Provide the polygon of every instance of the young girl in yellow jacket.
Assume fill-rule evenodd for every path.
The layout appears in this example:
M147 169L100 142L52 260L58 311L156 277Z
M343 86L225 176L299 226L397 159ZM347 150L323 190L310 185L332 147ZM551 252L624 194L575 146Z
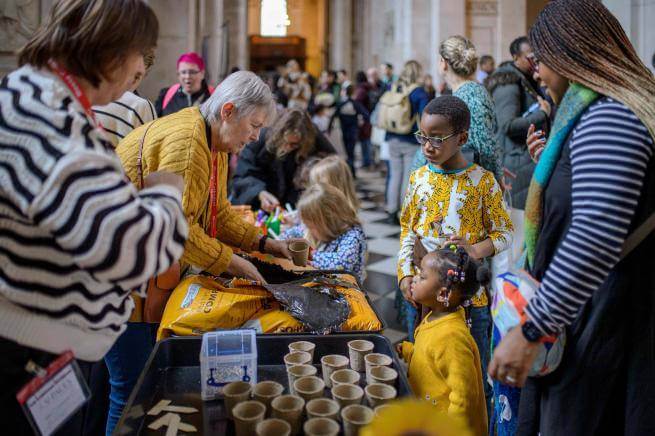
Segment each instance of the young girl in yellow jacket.
M414 276L410 289L413 300L432 309L415 331L415 343L403 342L398 349L409 366L408 377L415 395L432 403L438 409L463 420L470 428L474 435L487 435L487 416L482 374L480 367L480 357L476 343L470 333L465 308L469 306L481 283L488 281L489 271L469 256L464 249L451 244L450 248L428 253L421 261L420 274Z

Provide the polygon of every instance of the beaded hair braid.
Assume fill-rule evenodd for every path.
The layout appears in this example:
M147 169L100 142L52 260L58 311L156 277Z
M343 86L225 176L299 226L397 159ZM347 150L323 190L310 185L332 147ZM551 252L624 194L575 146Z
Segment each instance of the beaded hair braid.
M449 300L453 285L456 283L464 283L466 279L466 274L465 272L468 266L469 257L465 250L459 248L455 245L450 245L449 249L459 256L455 269L448 269L446 279L446 287L447 291L446 300L444 304L447 308L449 304Z
M454 286L457 286L466 298L461 305L465 309L466 322L469 328L471 327L470 308L472 303L471 299L475 294L472 290L477 290L480 284L477 277L478 265L472 260L464 249L460 248L453 244L443 250L445 257L450 265L447 265L447 270L442 270L446 292L445 300L443 303L445 307L449 307L449 299Z

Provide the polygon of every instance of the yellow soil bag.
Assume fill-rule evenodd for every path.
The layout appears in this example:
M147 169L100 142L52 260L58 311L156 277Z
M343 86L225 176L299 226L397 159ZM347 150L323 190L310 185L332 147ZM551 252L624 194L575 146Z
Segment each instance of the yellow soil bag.
M199 335L205 332L220 329L253 328L260 333L297 333L306 331L304 325L289 313L285 311L267 290L245 279L234 279L227 285L223 285L211 277L200 275L188 277L181 282L169 298L158 333L158 340L174 335L184 336ZM357 289L356 280L346 274L336 276L339 280L352 283L353 287L333 286L339 293L344 294L350 306L350 315L340 328L341 331L378 331L382 329L382 324L371 307L364 293ZM302 286L311 287L320 284L309 282Z
M287 312L284 311L279 303L275 301L270 305L255 313L251 319L242 326L244 328L253 328L259 333L275 334L276 333L298 333L306 331L303 324Z
M236 288L225 287L211 277L196 275L187 278L180 283L172 293L167 303L156 339L160 340L173 334L182 336L199 335L205 332L220 329L232 329L239 328L257 312L272 302L272 295L259 286L247 286L243 285Z

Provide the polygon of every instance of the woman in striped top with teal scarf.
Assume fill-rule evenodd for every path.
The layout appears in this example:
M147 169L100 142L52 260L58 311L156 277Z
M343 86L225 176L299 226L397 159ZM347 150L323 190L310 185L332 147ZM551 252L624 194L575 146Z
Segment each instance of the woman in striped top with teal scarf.
M518 434L572 434L655 435L655 271L652 264L655 236L651 231L624 260L620 257L627 238L655 212L655 165L652 157L655 132L655 81L651 72L642 63L617 19L599 2L591 0L558 0L547 4L529 33L541 77L559 108L547 145L542 151L531 183L526 209L527 267L540 286L527 306L525 323L509 331L495 350L489 373L504 385L522 386ZM541 340L566 331L566 342L560 366L544 378L525 380Z

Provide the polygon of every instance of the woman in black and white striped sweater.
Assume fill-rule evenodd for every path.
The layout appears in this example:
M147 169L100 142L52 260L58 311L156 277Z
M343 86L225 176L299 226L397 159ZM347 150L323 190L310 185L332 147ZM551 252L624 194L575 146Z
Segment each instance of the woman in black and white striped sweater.
M87 361L100 360L123 330L133 308L130 290L143 290L148 279L165 270L181 256L188 229L180 203L182 182L179 176L162 173L155 174L146 180L146 189L138 192L123 172L121 163L93 117L90 105L102 105L118 98L129 88L137 73L144 73L143 53L153 48L157 40L158 24L153 11L140 0L72 0L55 4L46 23L19 54L20 68L5 77L0 85L0 387L0 407L3 411L3 430L10 429L7 434L27 434L29 427L16 401L15 393L31 376L23 369L29 359L44 367L63 351L72 350L76 358Z

